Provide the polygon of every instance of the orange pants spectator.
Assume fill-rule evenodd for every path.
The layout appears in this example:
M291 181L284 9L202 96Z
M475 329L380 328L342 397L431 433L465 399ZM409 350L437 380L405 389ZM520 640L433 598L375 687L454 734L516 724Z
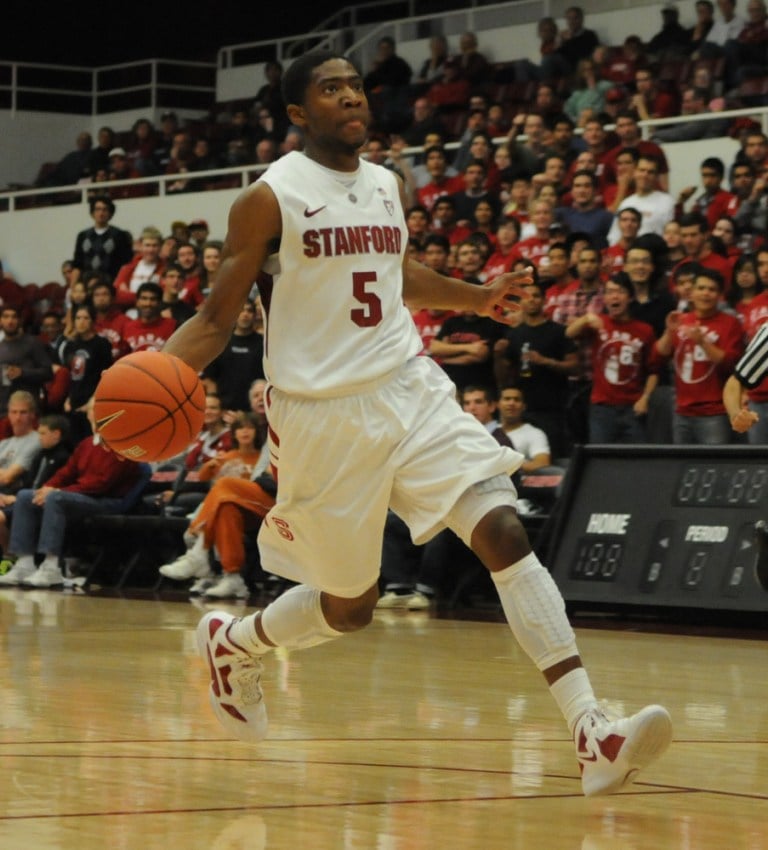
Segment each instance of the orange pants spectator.
M205 549L216 548L223 570L228 573L239 573L245 560L244 534L247 528L255 526L257 517L260 522L275 503L275 499L267 493L256 483L249 480L231 477L224 477L214 482L190 527L191 532L204 534Z

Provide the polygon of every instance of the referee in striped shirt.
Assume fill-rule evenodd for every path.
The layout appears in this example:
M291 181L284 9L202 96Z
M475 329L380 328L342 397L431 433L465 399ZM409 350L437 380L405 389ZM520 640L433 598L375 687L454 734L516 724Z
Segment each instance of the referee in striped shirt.
M757 423L760 418L756 412L748 407L748 390L755 389L768 374L768 323L762 325L747 347L744 353L736 365L734 372L728 379L723 390L723 401L733 430L740 433L745 433Z

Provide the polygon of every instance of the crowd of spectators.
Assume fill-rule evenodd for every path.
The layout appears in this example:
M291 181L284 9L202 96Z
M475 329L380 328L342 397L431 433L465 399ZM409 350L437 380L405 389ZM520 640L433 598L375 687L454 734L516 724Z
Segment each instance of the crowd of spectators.
M602 46L578 7L567 9L562 32L551 18L540 21L541 62L489 63L473 33L463 33L455 55L444 37L432 38L429 54L415 74L386 36L364 81L374 114L366 156L401 175L408 203L409 255L442 273L479 285L507 271L532 267L535 279L522 310L510 328L475 315L423 310L413 315L425 349L454 381L468 411L526 455L527 473L567 459L574 444L592 441L720 444L742 439L733 432L722 402L723 386L745 346L768 316L768 138L754 121L694 118L746 102L751 81L765 76L768 33L764 0L749 0L744 21L731 0L697 0L695 25L681 27L676 7L663 8L661 30L646 44L631 35L619 49ZM43 415L63 414L73 435L90 436L86 404L103 368L130 351L159 350L177 327L197 310L214 284L222 247L203 219L172 223L164 232L148 224L135 239L115 224L115 198L130 196L131 186L90 197L91 225L75 235L73 256L62 265L64 300L29 313L5 296L0 321L1 415L14 391L30 392ZM222 165L266 163L303 142L284 119L279 63L271 63L254 103L235 110L214 136L195 136L167 114L156 131L147 120L136 121L129 144L116 148L114 135L104 127L95 150L86 137L46 178L47 184L115 176L179 174L178 192L198 186L186 173ZM209 390L205 429L188 453L184 472L203 469L203 478L233 452L251 452L241 477L250 478L262 450L262 432L243 450L235 426L247 410L263 425L263 407L250 396L252 382L262 379L262 329L256 281L252 300L244 305L229 347L204 375ZM729 133L741 143L732 162L709 156L700 162L700 184L671 195L664 143ZM199 541L167 575L212 581ZM638 121L678 116L685 120L642 137ZM245 593L229 554L224 577L233 596ZM768 422L749 431L751 442L768 443ZM159 500L191 507L174 488ZM768 385L751 391L755 405L764 404ZM525 90L525 102L500 95Z

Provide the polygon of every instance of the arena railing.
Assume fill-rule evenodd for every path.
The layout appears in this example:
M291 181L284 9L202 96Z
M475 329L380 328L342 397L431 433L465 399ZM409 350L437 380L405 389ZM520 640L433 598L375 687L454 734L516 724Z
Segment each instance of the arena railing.
M52 112L93 116L132 109L188 109L211 110L216 104L216 63L162 59L149 59L95 68L34 63L0 61L0 108L11 112L26 111Z
M0 191L0 212L12 212L26 209L67 204L85 204L91 194L118 190L113 193L117 201L122 197L153 197L184 193L169 190L170 186L181 181L189 181L198 192L247 187L268 165L250 165L202 171L168 174L129 180L84 183L61 187L12 191ZM702 121L749 117L759 123L763 131L768 135L768 107L753 107L691 116L681 116L639 123L645 138L649 138L655 129L682 123L689 120ZM423 149L418 146L404 149L404 155L418 155ZM445 146L450 150L454 150L459 146L459 142L450 142ZM497 144L503 142L507 137L500 137L494 140ZM519 141L525 141L526 136L519 136ZM126 195L125 190L134 190Z

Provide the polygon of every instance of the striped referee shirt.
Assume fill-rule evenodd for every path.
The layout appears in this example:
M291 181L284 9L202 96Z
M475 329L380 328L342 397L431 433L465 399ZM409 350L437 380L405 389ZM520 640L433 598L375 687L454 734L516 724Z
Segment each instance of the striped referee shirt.
M736 365L734 373L741 384L750 389L756 387L768 373L768 323L762 325L747 347L744 353Z

